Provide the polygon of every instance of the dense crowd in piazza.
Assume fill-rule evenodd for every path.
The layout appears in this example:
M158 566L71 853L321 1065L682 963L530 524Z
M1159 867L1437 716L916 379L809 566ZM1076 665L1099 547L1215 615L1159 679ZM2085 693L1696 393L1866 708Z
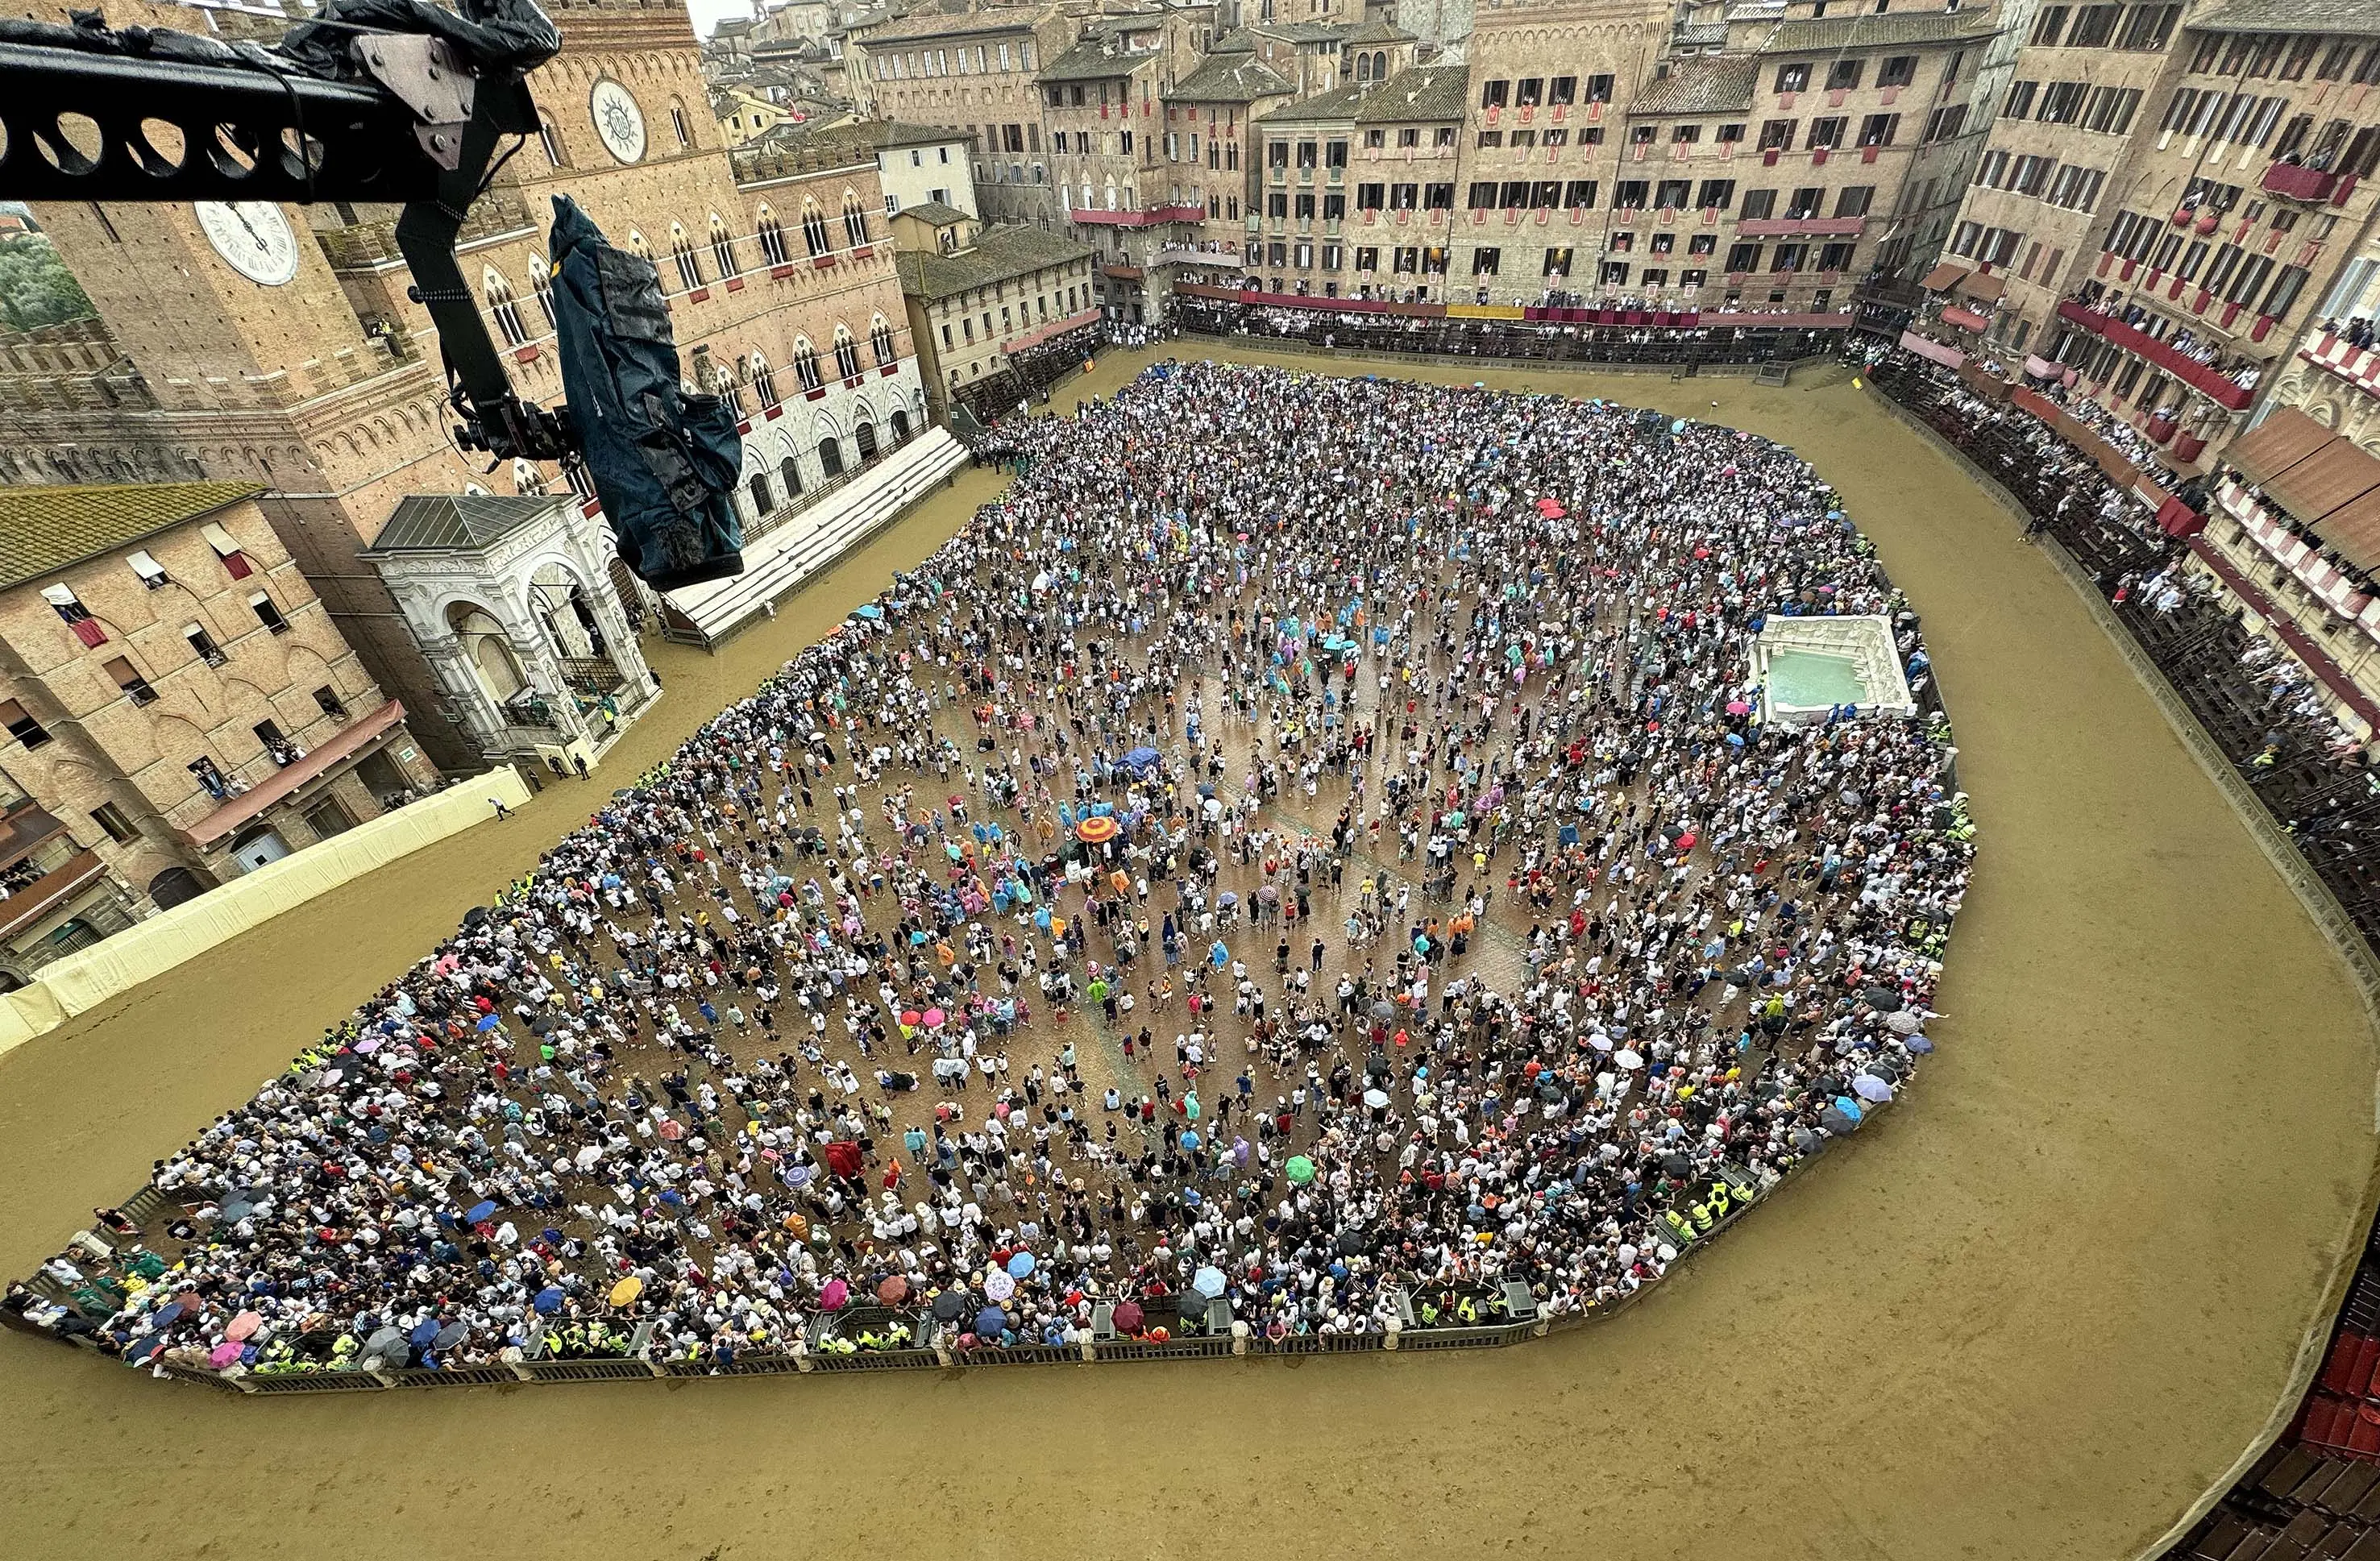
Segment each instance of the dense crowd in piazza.
M48 1276L105 1304L76 1308L11 1292L23 1322L91 1338L129 1360L269 1373L621 1354L640 1332L656 1360L941 1343L962 1352L1198 1327L1217 1299L1259 1339L1489 1320L1517 1282L1541 1316L1607 1307L1658 1279L1688 1241L1908 1085L1973 850L1941 718L1764 724L1748 652L1771 614L1889 614L1917 686L1929 680L1914 621L1825 484L1789 450L1732 430L1548 396L1169 361L1108 400L996 430L1016 478L962 534L594 813L527 877L154 1172L169 1203L127 1278L66 1252Z

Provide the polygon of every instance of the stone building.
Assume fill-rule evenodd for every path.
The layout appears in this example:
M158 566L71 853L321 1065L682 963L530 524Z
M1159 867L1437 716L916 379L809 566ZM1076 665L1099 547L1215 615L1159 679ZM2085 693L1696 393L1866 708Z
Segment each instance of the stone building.
M2042 7L2036 14L1943 261L1969 276L1944 315L1981 348L2039 380L2057 380L2140 427L2183 475L2212 470L2261 391L2285 369L2316 305L2332 292L2376 203L2371 176L2380 166L2380 13L2368 6L2284 5L2276 0L2196 0L2192 4Z
M946 420L954 401L979 403L987 412L1004 411L1023 396L1023 388L1002 378L1013 357L1095 322L1099 317L1092 279L1094 250L1062 234L1026 225L985 226L954 208L925 204L906 210L893 221L905 302L934 413Z
M0 341L7 448L0 453L0 482L35 483L136 476L249 480L264 488L261 504L380 684L408 702L432 756L452 766L485 757L362 551L407 496L559 490L563 474L517 464L493 473L454 450L432 333L393 243L394 211L330 204L306 209L249 205L44 206L39 214L104 321L91 341ZM544 125L473 209L461 258L523 395L551 404L563 393L546 299L545 222L552 194L572 194L617 243L656 259L690 381L735 395L748 417L743 496L748 529L775 538L746 557L759 570L867 494L809 503L833 479L849 478L921 427L924 405L892 260L874 156L751 155L734 163L712 115L687 13L673 4L574 0L555 7L565 47L530 79ZM111 19L186 21L165 6ZM634 594L624 568L596 588Z
M1293 100L1294 89L1236 35L1219 42L1214 51L1165 94L1164 202L1172 208L1202 208L1203 221L1174 224L1150 259L1161 275L1175 281L1233 285L1255 272L1242 262L1248 232L1261 207L1257 183L1262 157L1254 122Z
M978 215L978 197L970 161L971 137L949 127L918 125L872 118L827 127L788 127L771 136L771 149L827 163L843 164L870 156L875 163L887 217L911 206L935 202Z
M244 480L0 489L0 768L58 828L29 829L12 804L0 881L15 892L0 904L0 970L20 977L42 954L25 937L76 918L103 932L149 903L164 907L370 817L439 781L439 772L407 730L406 708L384 694L341 635L261 507L261 487Z
M978 212L990 223L1062 224L1062 202L1051 181L1037 77L1045 63L1063 53L1075 39L1075 22L1056 6L990 6L953 13L932 8L853 29L845 42L855 97L873 117L955 128L969 137L978 189L972 203L947 202Z
M1273 291L1315 296L1437 300L1446 297L1463 159L1461 138L1468 78L1466 67L1452 65L1417 67L1378 80L1350 81L1318 96L1274 110L1262 120L1261 209L1252 212L1247 266Z

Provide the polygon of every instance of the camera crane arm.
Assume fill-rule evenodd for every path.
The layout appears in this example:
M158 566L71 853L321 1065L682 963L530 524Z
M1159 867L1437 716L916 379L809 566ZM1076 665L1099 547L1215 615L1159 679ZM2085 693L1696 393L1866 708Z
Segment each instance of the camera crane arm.
M395 236L440 340L461 443L496 457L550 461L574 457L578 447L566 413L524 402L515 391L454 250L464 218L497 163L499 143L539 128L523 74L542 57L478 70L438 31L393 31L327 18L299 25L282 51L155 29L110 30L85 13L73 28L18 20L0 24L0 199L109 202L234 201L402 203ZM528 0L501 0L507 14L552 27ZM495 5L467 1L463 29L493 15ZM340 79L305 68L299 54L345 66Z

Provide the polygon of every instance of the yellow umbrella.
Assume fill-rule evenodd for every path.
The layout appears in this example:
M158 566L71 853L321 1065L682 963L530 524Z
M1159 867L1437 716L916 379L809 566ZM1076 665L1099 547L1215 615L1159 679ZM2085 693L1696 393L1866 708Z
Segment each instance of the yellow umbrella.
M635 1301L641 1293L643 1283L641 1277L632 1275L618 1282L610 1292L609 1302L615 1306L625 1306Z

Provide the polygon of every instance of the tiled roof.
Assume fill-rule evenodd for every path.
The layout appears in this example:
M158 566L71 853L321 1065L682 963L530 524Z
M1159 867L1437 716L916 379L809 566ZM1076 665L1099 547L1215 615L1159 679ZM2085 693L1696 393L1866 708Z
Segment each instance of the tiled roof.
M1019 224L984 228L974 248L951 256L904 250L895 254L904 293L934 301L1087 257L1095 252L1090 247L1045 229Z
M1463 118L1468 108L1468 67L1461 64L1413 67L1373 88L1361 103L1356 118L1366 123Z
M460 495L412 495L404 499L366 551L375 553L431 551L475 550L490 545L520 526L577 500L569 496Z
M1301 44L1309 44L1345 40L1356 30L1359 24L1309 22L1250 24L1247 30L1260 35L1277 38Z
M2369 36L2380 34L2380 10L2368 0L2236 0L2232 3L2185 23L2187 29L2223 32L2341 33Z
M0 588L14 587L214 512L265 490L261 484L243 481L193 481L188 482L0 488Z
M965 212L942 202L929 200L903 208L894 215L913 219L939 227L960 222L974 220Z
M1760 61L1748 55L1730 58L1688 59L1673 62L1668 77L1649 82L1637 95L1629 112L1637 115L1683 115L1742 111L1750 107Z
M1782 21L1758 46L1764 54L1822 52L1864 47L1953 42L1989 34L1998 25L1989 8L1955 12L1864 14L1838 18Z
M1265 96L1292 92L1292 85L1257 58L1237 54L1208 58L1166 95L1169 101L1215 103L1249 103Z
M1241 28L1224 35L1210 45L1208 52L1210 55L1252 53L1256 51L1255 40L1245 28Z
M1297 123L1354 120L1366 88L1354 84L1349 84L1276 109L1262 117L1260 122L1267 125L1286 125Z
M1087 36L1057 57L1048 62L1038 75L1043 81L1107 79L1128 76L1140 66L1162 58L1160 52L1152 50L1134 53L1123 48L1114 37L1096 38Z
M951 15L930 10L891 21L868 34L863 45L871 49L883 42L969 35L1031 29L1040 13L1034 7L1008 6Z
M827 153L842 151L856 156L889 148L965 141L966 135L946 127L938 127L888 120L857 120L820 126L797 121L773 127L767 136L771 145L785 149L809 149Z
M1403 30L1383 16L1362 22L1347 34L1345 42L1359 44L1415 42L1415 35Z

